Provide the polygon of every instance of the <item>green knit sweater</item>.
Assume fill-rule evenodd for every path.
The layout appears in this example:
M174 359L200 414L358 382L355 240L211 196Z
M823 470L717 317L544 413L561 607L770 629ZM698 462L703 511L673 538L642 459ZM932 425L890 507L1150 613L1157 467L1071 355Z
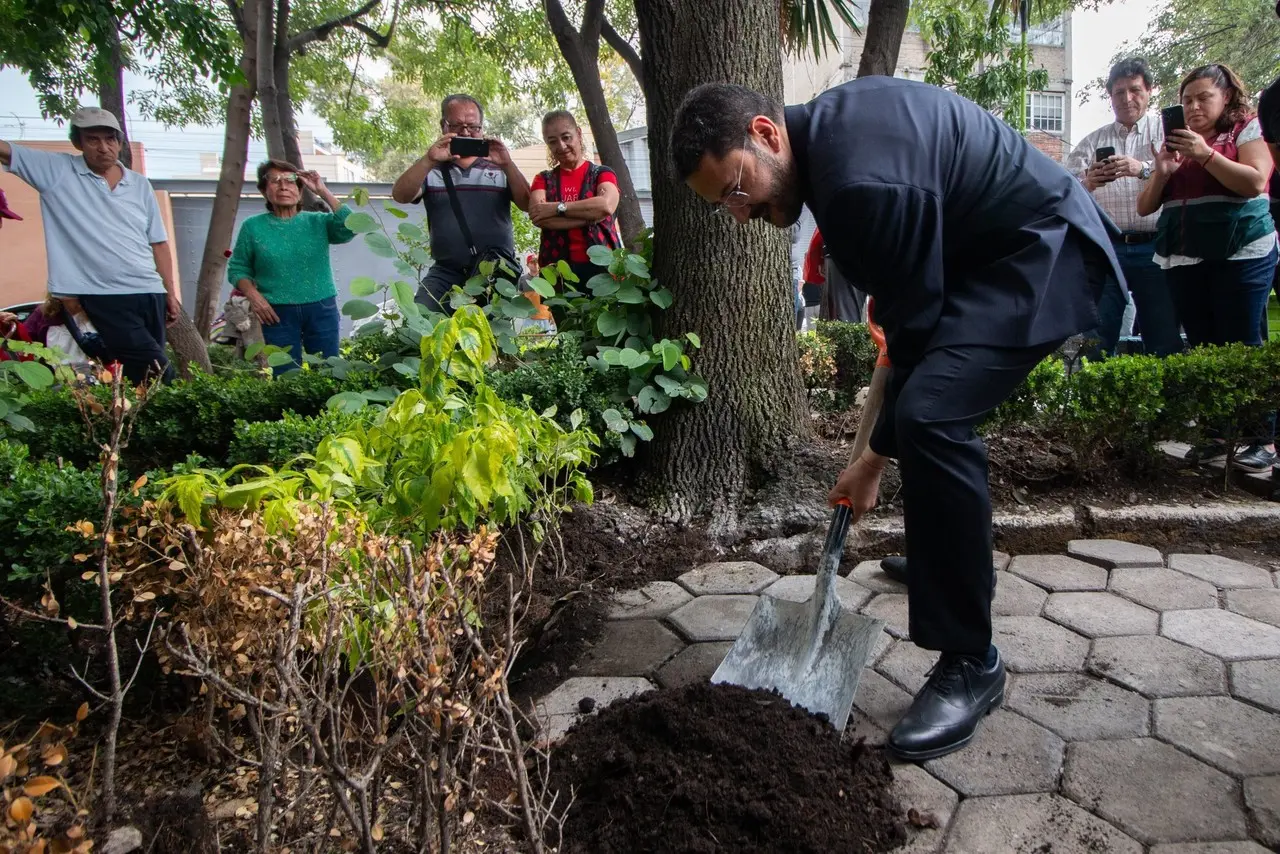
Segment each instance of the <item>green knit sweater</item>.
M301 212L287 220L268 213L249 217L241 226L227 270L228 279L234 288L241 279L250 279L266 300L275 306L315 302L335 296L336 292L330 259L330 244L351 242L355 235L343 224L352 211L345 203L335 213Z

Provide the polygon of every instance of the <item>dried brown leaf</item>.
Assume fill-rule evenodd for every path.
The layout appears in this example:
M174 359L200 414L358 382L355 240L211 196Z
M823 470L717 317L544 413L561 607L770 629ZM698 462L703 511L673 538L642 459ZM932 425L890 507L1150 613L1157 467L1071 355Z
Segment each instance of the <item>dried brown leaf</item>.
M10 819L17 823L24 824L30 820L34 810L33 802L28 797L19 797L10 804L8 811L8 815Z
M82 722L86 719L90 712L90 708L88 702L83 702L76 712L76 722Z
M59 787L63 784L58 779L50 776L38 776L30 779L24 784L23 789L24 794L33 798L42 796Z

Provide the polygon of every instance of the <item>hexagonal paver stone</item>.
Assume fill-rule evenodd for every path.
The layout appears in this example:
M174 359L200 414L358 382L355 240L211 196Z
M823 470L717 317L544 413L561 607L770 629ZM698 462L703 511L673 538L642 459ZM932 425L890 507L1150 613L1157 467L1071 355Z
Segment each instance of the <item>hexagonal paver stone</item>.
M656 679L663 688L673 689L697 682L708 682L715 671L733 645L733 642L713 642L691 644L661 667L656 674Z
M993 643L999 648L1008 667L1015 672L1070 672L1080 670L1090 649L1088 640L1062 627L1040 617L993 617Z
M654 581L641 588L620 593L614 596L607 617L611 620L650 619L661 619L688 602L694 597L677 583L668 581Z
M883 571L880 566L880 559L860 561L847 575L847 579L871 591L878 593L895 593L906 594L907 586L900 582L890 579Z
M1124 832L1145 843L1172 842L1206 839L1246 839L1248 834L1243 812L1239 804L1236 785L1231 778L1162 742L1148 738L1074 743L1068 746L1062 792L1087 809L1118 825Z
M921 819L934 826L917 828L909 822L907 828L908 838L905 844L893 850L895 854L934 854L939 848L958 803L958 794L916 765L898 765L893 768L893 781L890 791L905 811L915 810Z
M1010 573L1003 573L1000 578L991 607L993 616L1039 616L1049 594L1042 588Z
M656 620L636 620L606 623L601 639L578 661L578 673L589 676L649 676L685 646L684 642L671 631Z
M1068 741L1081 741L1145 736L1149 734L1150 705L1148 700L1135 693L1082 674L1021 674L1014 680L1006 698L1006 705L1054 732Z
M1234 589L1226 592L1227 609L1243 616L1278 627L1280 627L1280 589Z
M1182 748L1205 762L1237 776L1255 776L1280 773L1280 717L1260 710L1228 697L1193 697L1156 700L1155 705L1155 732L1158 737Z
M872 669L862 673L854 701L854 707L865 715L880 728L887 732L892 730L911 704L913 697Z
M1152 854L1271 854L1266 849L1254 842L1248 841L1237 841L1233 842L1205 842L1166 844L1153 846L1150 850Z
M1163 556L1157 549L1147 546L1114 539L1087 539L1069 541L1067 551L1068 555L1075 557L1108 569L1120 567L1140 567L1163 566Z
M1280 629L1227 611L1204 609L1166 612L1162 618L1161 635L1203 650L1228 661L1280 656Z
M1004 552L997 550L993 550L993 567L997 572L1006 571L1011 561L1011 556Z
M1230 665L1232 693L1237 697L1267 708L1276 713L1280 713L1280 659L1238 662Z
M1091 638L1128 635L1155 634L1158 626L1158 613L1145 608L1113 594L1102 592L1073 592L1069 593L1055 593L1050 596L1045 608L1045 616L1067 626L1077 632Z
M925 769L967 797L1003 794L1021 794L1055 790L1063 758L1064 742L1050 731L1015 713L999 708L983 721L972 741L963 750L925 763Z
M1274 586L1268 571L1252 565L1218 555L1196 554L1176 554L1169 557L1169 568L1199 578L1222 588L1265 588Z
M1086 591L1105 590L1109 575L1106 569L1069 557L1058 555L1026 555L1013 557L1009 571L1053 592Z
M1052 852L1056 854L1093 854L1098 851L1113 854L1142 854L1143 846L1108 823L1086 812L1064 798L1050 793L967 799L961 805L946 848L947 854L1007 854L1011 852Z
M734 595L710 595L698 597L675 611L667 618L667 622L689 642L734 641L739 636L758 600L758 596Z
M904 594L878 594L869 602L860 608L860 612L880 619L885 622L885 630L894 637L904 639L909 638L908 623L908 597Z
M764 594L786 601L803 602L809 600L813 593L816 575L794 575L781 578L765 589ZM835 581L836 594L843 608L850 611L855 611L873 595L870 591L847 579L836 576Z
M695 596L714 594L758 594L780 577L775 572L757 563L746 561L734 562L721 562L705 564L683 574L677 580L686 589Z
M1165 697L1223 694L1226 689L1224 665L1218 659L1199 650L1156 636L1103 638L1095 641L1087 665L1089 671L1106 677L1147 696Z
M1215 608L1218 604L1218 591L1212 584L1169 569L1159 568L1120 568L1112 571L1109 586L1110 590L1142 605L1160 611L1181 609Z
M909 641L897 641L893 647L876 665L875 669L907 691L914 693L924 685L928 672L938 660L940 653L919 647Z
M583 714L582 709L587 707L592 713L619 699L636 695L655 688L648 679L633 677L576 677L568 680L536 703L535 708L535 718L543 728L545 738L550 741L559 740ZM583 703L587 698L592 702Z
M1271 776L1251 779L1244 782L1244 793L1246 808L1258 832L1257 836L1266 845L1280 847L1280 776Z

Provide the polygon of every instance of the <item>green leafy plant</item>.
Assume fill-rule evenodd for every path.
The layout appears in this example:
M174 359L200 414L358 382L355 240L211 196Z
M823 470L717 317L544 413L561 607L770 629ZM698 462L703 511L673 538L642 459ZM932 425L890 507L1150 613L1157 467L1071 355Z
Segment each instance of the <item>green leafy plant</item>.
M313 453L324 438L341 433L355 425L372 419L372 411L367 409L354 413L336 409L327 409L314 416L302 416L286 411L280 420L253 422L237 420L227 455L227 462L233 466L243 464L262 464L280 467L301 454Z
M527 519L539 539L547 522L574 501L591 501L592 491L584 472L591 465L598 440L584 425L582 413L571 413L569 430L556 423L554 410L540 412L502 400L487 383L485 369L494 352L495 341L483 312L468 306L441 320L421 342L417 387L401 393L366 424L356 424L345 432L322 439L313 454L301 454L283 468L241 465L224 473L201 469L167 480L160 500L178 506L193 523L201 521L207 504L236 509L260 508L272 528L291 525L299 502L324 501L332 506L358 509L383 531L403 535L421 544L434 532L487 524L508 525Z
M5 341L4 348L16 357L27 356L32 358L24 359L16 358L0 361L0 420L10 429L20 431L35 431L35 424L20 411L29 402L29 391L51 388L57 379L65 382L74 381L74 375L68 367L58 365L63 355L58 351L37 343L17 341Z
M819 338L829 343L834 350L833 357L835 368L834 389L836 393L835 408L846 408L852 405L859 390L869 385L874 364L878 352L865 324L819 320L814 330Z

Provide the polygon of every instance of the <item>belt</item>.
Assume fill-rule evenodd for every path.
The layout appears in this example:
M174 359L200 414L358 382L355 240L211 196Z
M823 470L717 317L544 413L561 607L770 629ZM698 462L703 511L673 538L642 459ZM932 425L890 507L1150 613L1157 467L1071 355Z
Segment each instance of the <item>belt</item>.
M1154 241L1157 235L1156 232L1125 232L1113 242L1123 243L1128 245L1143 244Z

